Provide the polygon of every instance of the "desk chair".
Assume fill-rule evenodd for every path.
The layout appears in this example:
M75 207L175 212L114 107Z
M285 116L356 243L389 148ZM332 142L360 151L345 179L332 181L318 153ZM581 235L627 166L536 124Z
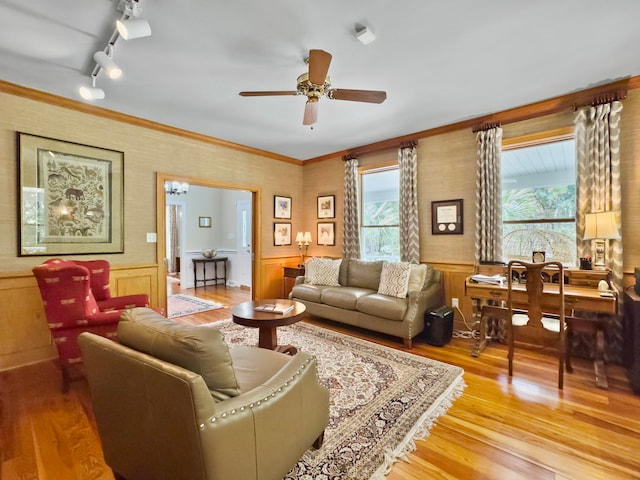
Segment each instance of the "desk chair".
M543 268L558 267L558 278L564 278L564 268L560 262L528 263L520 261L510 261L508 265L508 293L507 308L508 318L512 321L507 321L509 350L508 355L508 363L509 376L513 375L513 361L515 346L515 331L521 328L538 329L538 340L543 341L549 336L544 332L550 332L557 337L558 361L558 388L563 389L564 364L566 352L564 282L558 282L558 295L547 295L543 304ZM514 306L513 298L514 276L522 279L522 274L518 275L514 268L525 269L526 277L527 304L525 312L518 312Z

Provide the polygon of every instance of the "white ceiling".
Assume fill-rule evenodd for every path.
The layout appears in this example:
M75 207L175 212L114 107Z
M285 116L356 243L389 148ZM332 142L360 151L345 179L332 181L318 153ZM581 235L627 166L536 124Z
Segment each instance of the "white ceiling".
M95 103L105 108L303 160L539 101L640 73L640 27L640 1L636 0L448 0L325 0L317 3L306 0L140 0L144 18L152 25L152 37L115 43L114 59L124 71L120 80L108 80L101 71L96 84L105 90L106 98ZM0 0L0 79L79 101L78 86L88 83L94 51L103 50L121 13L115 10L119 0ZM307 70L304 61L309 49L323 49L334 55L329 72L334 88L386 90L388 99L380 105L321 98L318 123L311 129L302 125L305 97L286 96L245 98L238 95L240 90L295 90L297 76ZM354 36L356 25L367 25L378 37L371 45L361 45Z

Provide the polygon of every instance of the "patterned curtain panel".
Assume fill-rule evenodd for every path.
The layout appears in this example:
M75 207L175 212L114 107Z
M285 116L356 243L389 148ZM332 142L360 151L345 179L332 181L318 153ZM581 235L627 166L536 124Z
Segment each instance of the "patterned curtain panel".
M410 146L402 147L398 150L398 158L400 182L399 190L400 196L399 217L400 215L400 252L402 261L420 264L419 222L418 213L417 176L417 152L415 144Z
M588 255L592 255L592 240L583 240L585 229L585 213L611 211L615 212L619 232L621 232L620 137L620 118L623 104L617 100L612 102L578 110L575 117L577 211L576 216L577 252L579 258ZM612 281L616 289L621 293L623 286L623 253L621 240L607 240L606 258L608 267L612 272ZM622 362L622 315L614 317L607 332L606 350L605 355L606 360L618 363ZM590 337L577 336L574 350L579 355L589 356L593 350L593 341Z
M177 263L176 258L178 254L178 225L177 205L168 205L169 217L169 226L168 230L169 236L168 244L169 248L169 254L168 273L176 273L177 269Z
M359 206L358 158L349 158L344 161L345 168L344 185L344 226L343 249L342 255L344 259L360 259Z
M502 132L501 127L495 127L484 130L480 130L476 133L478 160L476 187L476 218L475 261L476 265L485 261L502 261L502 211L500 163Z
M576 183L577 201L577 257L592 256L592 240L584 241L585 213L608 211L615 211L619 229L621 233L620 138L620 117L623 103L616 101L611 103L581 109L576 113L575 124L577 175ZM622 262L622 241L609 240L606 254L608 266L612 272L615 285L622 292L623 267Z

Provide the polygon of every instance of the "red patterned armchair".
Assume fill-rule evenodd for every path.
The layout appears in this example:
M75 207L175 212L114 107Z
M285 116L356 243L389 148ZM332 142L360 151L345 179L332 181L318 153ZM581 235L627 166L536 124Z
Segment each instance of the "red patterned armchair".
M68 391L71 379L70 366L83 362L77 338L82 332L87 331L112 339L116 338L117 327L122 311L128 308L149 306L147 294L111 297L108 286L109 266L108 262L100 260L92 261L77 261L57 259L50 259L33 269L40 291L48 324L56 345L62 370L62 392Z

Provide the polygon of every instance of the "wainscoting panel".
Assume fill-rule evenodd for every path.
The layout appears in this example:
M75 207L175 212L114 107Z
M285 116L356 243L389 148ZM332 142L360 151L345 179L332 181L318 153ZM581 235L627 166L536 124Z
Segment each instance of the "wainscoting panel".
M260 266L261 288L256 293L256 299L275 298L283 298L284 294L284 266L290 267L295 266L299 263L299 256L293 257L263 258Z
M124 267L111 266L110 284L112 296L119 296L146 293L149 297L151 306L156 307L160 305L158 293L158 267L155 265L146 265L142 266Z
M30 274L17 275L0 277L0 305L2 305L2 312L0 319L0 370L3 370L57 357L57 354L47 324L38 287L35 278Z

